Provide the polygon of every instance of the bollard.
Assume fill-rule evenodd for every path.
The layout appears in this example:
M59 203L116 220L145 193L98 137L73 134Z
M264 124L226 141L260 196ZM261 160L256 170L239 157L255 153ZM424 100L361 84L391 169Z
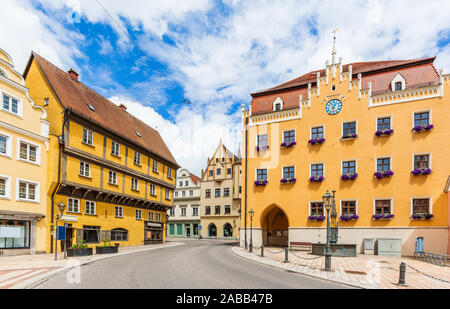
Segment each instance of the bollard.
M405 281L406 264L403 262L401 262L399 272L399 280L398 285L401 286L406 286Z
M289 251L288 247L285 247L285 258L284 263L289 263L288 256L288 249Z
M261 245L261 257L264 257L264 245Z

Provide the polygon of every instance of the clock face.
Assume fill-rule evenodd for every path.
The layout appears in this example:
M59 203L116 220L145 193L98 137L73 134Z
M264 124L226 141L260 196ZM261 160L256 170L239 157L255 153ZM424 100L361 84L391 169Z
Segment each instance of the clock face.
M340 100L336 99L332 99L326 104L325 108L326 112L330 115L334 115L340 112L342 108L342 103Z

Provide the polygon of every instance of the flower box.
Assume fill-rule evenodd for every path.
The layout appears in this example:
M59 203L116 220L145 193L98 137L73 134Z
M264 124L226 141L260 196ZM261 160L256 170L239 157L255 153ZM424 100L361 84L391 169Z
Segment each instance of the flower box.
M427 175L431 174L431 169L429 168L423 168L419 169L415 169L411 171L411 174L416 176L419 175Z
M377 130L375 133L376 136L387 135L387 136L391 135L394 131L393 129L387 129L385 130Z
M311 176L309 179L310 182L322 182L324 179L324 177L322 176Z
M374 177L378 178L379 179L383 178L384 177L390 177L394 174L393 171L390 170L386 171L378 172L378 171L374 173Z
M433 214L425 213L416 213L411 215L411 219L418 220L428 220L434 218L434 216Z
M308 215L308 220L313 221L323 221L325 220L325 216L321 215L310 215L309 217Z
M341 138L344 139L356 138L359 136L356 134L348 134L350 135L346 135Z
M68 248L67 250L66 248L67 255L68 257L81 256L86 256L93 255L93 248Z
M434 128L433 124L429 124L427 125L417 125L412 128L412 131L415 132L429 131L430 130Z
M341 215L339 218L340 220L345 221L356 220L360 217L356 214L351 214L353 215Z
M266 180L255 180L254 184L257 186L264 186L268 184L268 181Z
M96 246L96 254L107 254L118 253L118 246L113 246L107 245L109 246Z
M265 145L263 146L257 146L255 147L256 151L261 151L269 149L269 145Z
M316 139L311 139L307 142L312 145L317 144L322 144L325 140L325 138L314 138Z
M342 180L353 180L357 178L358 176L358 174L356 173L350 173L348 174L343 174L341 177Z
M392 214L374 214L372 217L372 219L377 220L386 220L391 219L395 216Z
M296 142L294 141L290 142L285 142L281 143L281 147L288 148L296 145Z
M296 178L283 178L279 181L283 184L295 183L296 182Z

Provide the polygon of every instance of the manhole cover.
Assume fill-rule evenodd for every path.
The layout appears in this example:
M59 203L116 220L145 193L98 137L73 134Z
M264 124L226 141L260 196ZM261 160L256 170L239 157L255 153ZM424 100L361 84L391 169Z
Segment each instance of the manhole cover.
M345 270L346 274L347 273L353 274L366 275L366 272L362 271L361 271Z

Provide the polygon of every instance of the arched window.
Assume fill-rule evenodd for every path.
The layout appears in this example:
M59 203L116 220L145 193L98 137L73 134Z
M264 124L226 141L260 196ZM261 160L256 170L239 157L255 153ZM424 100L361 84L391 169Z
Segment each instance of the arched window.
M217 229L215 224L211 223L208 227L208 236L211 237L216 237L217 235Z
M111 231L111 241L128 241L128 231L125 229L121 228L117 228L112 230Z
M226 223L223 228L223 236L226 237L232 237L233 233L232 232L232 228L231 224L227 223Z

